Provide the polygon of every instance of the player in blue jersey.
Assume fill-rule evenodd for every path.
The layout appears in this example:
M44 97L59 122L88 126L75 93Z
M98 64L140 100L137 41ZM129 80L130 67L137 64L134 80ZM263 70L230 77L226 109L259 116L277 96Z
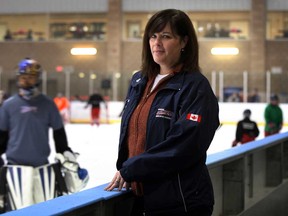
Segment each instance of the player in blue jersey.
M67 185L69 191L69 185L63 180L61 185L61 174L59 167L49 164L48 158L50 154L49 135L49 128L52 128L56 152L62 155L61 159L62 165L67 161L73 164L76 172L79 167L76 161L76 156L68 145L66 134L59 112L53 100L40 92L38 86L40 85L41 67L37 61L28 58L21 61L18 66L17 75L17 84L19 92L5 101L2 106L0 112L0 155L5 153L6 159L6 164L2 170L5 170L6 180L9 189L7 193L10 201L11 209L17 209L42 201L49 199L61 194L67 192ZM49 185L45 185L45 190L40 193L43 187L44 179ZM73 187L74 192L77 190ZM23 191L26 187L27 191ZM0 198L1 196L1 188L0 190ZM17 187L13 186L20 185Z

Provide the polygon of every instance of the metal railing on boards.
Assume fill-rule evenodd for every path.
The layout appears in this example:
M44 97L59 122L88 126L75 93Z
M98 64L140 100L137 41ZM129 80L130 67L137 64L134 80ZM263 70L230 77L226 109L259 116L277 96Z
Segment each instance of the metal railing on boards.
M287 205L283 202L274 203L270 201L261 206L261 200L262 200L274 194L272 192L283 188L287 188L287 193L282 191L282 195L288 193L288 187L283 187L283 185L287 185L286 180L288 176L288 132L278 134L240 146L229 149L218 153L212 154L207 157L207 163L213 184L215 196L214 216L238 215L253 216L268 215L262 212L267 213L267 203L271 205L269 207L270 215L275 215L274 213L280 209L283 211L283 215L287 215L288 209ZM132 196L131 192L123 191L119 192L117 191L107 192L103 190L106 184L97 187L66 196L62 196L57 198L15 211L9 212L2 215L8 216L39 215L44 216L44 215L89 216L93 215L102 216L127 216L132 203ZM257 203L257 214L253 208Z

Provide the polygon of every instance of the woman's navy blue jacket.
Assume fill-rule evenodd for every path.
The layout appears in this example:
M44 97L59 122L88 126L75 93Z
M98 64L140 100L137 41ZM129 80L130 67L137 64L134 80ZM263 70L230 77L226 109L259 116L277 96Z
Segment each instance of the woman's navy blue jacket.
M138 72L133 76L127 97L122 118L117 168L126 182L138 181L143 183L145 209L149 213L177 213L186 212L198 206L213 206L214 202L213 190L211 180L205 163L206 159L206 152L214 136L215 132L219 125L219 120L218 115L219 109L217 100L206 77L201 72L189 73L183 71L175 74L157 94L152 104L149 114L147 124L145 152L137 156L128 159L128 152L126 140L128 131L128 126L131 115L138 104L145 88L148 79Z

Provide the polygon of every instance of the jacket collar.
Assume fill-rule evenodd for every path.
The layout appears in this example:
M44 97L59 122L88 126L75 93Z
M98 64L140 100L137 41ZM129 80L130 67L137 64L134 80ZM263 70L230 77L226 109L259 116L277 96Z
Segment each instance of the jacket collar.
M173 78L169 80L169 81L164 88L166 89L170 89L179 90L182 88L185 78L186 72L184 71L180 71L182 72L174 72L172 76L173 76Z
M139 72L135 74L132 80L131 85L133 87L139 86L146 85L147 81L148 81L147 77L144 76L140 73L142 72Z
M167 83L164 87L164 89L169 89L180 90L182 87L185 80L186 74L188 72L184 71L179 71L181 72L174 72L172 76L174 77L167 82ZM137 87L143 88L145 87L148 80L148 78L142 75L141 72L138 72L133 78L131 85L133 88L139 86Z

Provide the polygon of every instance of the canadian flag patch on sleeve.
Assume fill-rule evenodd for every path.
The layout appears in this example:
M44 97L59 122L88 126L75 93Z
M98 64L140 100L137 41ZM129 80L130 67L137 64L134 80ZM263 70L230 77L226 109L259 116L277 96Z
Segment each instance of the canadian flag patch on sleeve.
M197 122L201 122L201 117L202 119L201 115L190 113L188 114L187 115L186 119L189 120Z

